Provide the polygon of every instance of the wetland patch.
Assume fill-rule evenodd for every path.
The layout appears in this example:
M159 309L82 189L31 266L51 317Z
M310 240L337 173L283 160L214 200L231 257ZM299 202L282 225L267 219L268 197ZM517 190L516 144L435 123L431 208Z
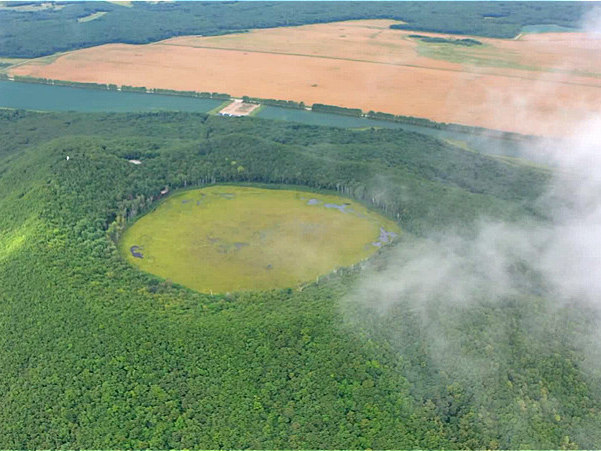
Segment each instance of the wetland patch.
M396 237L400 230L395 223L358 203L339 196L294 191L235 186L213 186L207 188L176 193L162 203L155 210L141 218L126 231L120 243L122 253L128 261L143 270L203 292L212 293L294 287L310 281L339 267L349 266L368 257Z

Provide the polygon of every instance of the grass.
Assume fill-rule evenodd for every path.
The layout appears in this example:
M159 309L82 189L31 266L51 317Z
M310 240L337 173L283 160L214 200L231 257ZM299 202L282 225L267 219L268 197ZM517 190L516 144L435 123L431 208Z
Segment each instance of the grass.
M13 253L17 251L20 247L24 245L28 238L35 233L35 229L37 225L34 221L29 221L14 230L0 230L0 262L8 257Z
M521 64L514 55L500 50L488 44L484 44L477 46L460 46L452 44L438 43L432 43L420 41L417 47L417 51L419 55L429 58L447 61L453 63L469 65L480 67L494 67L534 71L541 69L537 67Z
M498 49L489 44L484 44L476 46L463 46L447 43L435 43L420 41L417 47L418 54L424 57L456 63L470 66L521 70L539 72L560 73L571 75L599 78L601 74L582 70L557 68L546 66L539 66L524 64L519 61L515 54Z
M582 31L581 29L574 27L567 27L561 26L554 24L540 24L538 25L530 25L522 27L521 34L535 34L540 33L577 32Z
M224 108L233 102L233 99L229 99L231 100L226 100L216 107L208 111L207 114L212 115L216 115Z
M59 52L49 55L37 58L31 59L24 59L18 62L13 65L15 67L25 64L31 61L35 61L36 64L43 65L47 65L52 63L60 57L69 53L69 51L64 52Z
M205 293L215 293L297 287L337 268L352 265L372 255L379 248L371 244L378 241L381 227L388 231L399 233L398 225L355 202L338 196L291 190L275 190L252 187L219 185L175 194L163 202L153 211L141 218L127 230L120 243L121 252L128 261L143 270ZM137 250L144 258L133 257L131 250L132 246L139 246ZM347 205L344 212L325 204Z
M23 58L7 58L1 57L0 60L0 64L12 65L20 63L27 61L29 61L29 59Z
M259 106L248 114L248 116L253 117L251 116L256 116L258 113L264 109L264 106L265 105L261 104Z
M82 23L89 22L97 19L107 14L107 12L105 11L98 11L87 16L81 17L77 19L77 22Z
M133 7L133 2L131 1L120 1L118 0L114 1L110 1L110 0L107 2L114 4L125 7L129 8Z
M5 72L10 68L19 64L21 64L27 61L29 61L29 59L17 58L0 58L0 72Z

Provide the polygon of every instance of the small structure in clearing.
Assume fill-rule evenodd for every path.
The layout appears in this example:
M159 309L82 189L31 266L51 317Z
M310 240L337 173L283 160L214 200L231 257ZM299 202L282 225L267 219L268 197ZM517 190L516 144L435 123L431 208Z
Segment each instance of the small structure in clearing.
M218 115L227 116L235 116L233 117L247 116L255 110L261 105L253 103L247 103L240 99L236 99L232 102L219 111Z
M142 162L141 160L133 159L129 159L131 160L127 160L131 163L135 165L139 165L143 163Z

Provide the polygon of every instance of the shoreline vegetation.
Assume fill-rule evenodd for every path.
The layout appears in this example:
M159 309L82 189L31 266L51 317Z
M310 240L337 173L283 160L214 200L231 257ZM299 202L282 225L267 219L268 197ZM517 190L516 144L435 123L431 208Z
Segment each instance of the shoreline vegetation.
M357 108L352 108L316 103L308 105L301 101L270 99L245 96L240 98L245 102L279 107L346 116L391 122L475 135L492 137L515 141L522 141L532 139L532 136L511 132L457 124L432 121L428 119L410 116L396 115L390 113L370 111L365 112ZM185 91L157 88L150 88L124 85L91 83L49 79L36 77L14 75L12 77L5 73L0 72L0 81L13 81L27 83L35 83L58 86L91 89L165 95L229 101L237 98L226 93L210 92Z

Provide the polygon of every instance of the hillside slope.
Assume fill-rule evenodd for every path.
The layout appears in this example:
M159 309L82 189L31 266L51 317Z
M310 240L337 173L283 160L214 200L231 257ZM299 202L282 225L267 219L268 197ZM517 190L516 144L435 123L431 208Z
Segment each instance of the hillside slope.
M337 190L398 219L406 237L396 247L400 249L436 231L457 227L469 234L471 224L483 215L506 220L545 220L534 204L548 177L534 169L512 165L458 149L421 135L387 130L354 131L276 123L249 118L232 120L193 114L48 114L1 112L0 125L0 291L0 445L7 448L503 448L601 447L599 376L582 368L582 354L574 345L578 331L592 327L592 317L585 312L551 309L540 291L528 290L494 304L485 299L472 310L443 303L433 323L422 324L418 313L401 304L384 316L343 302L363 272L386 266L390 254L383 252L366 267L344 269L300 290L295 289L219 296L203 295L134 270L120 257L114 243L124 222L149 208L166 185L173 189L215 182L252 182L270 185L295 184L317 189ZM479 385L471 374L440 362L429 330L441 330L466 358L481 359L488 368ZM127 161L133 158L143 161L139 166Z

